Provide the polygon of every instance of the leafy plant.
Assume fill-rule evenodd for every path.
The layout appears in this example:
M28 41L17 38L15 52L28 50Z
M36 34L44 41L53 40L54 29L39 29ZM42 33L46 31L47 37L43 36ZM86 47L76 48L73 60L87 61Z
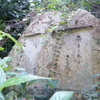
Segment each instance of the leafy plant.
M33 2L31 2L31 5L33 3L34 5L35 6L33 8L37 9L39 11L44 11L57 10L63 10L61 9L65 10L66 8L66 6L65 6L63 1L61 0L44 0L38 1L40 0L36 0Z
M59 91L61 92L57 92L49 99L52 100L70 100L72 97L74 92L72 91Z
M47 80L47 86L51 88L52 89L56 87L59 81L57 78L56 80L52 79L53 80Z
M33 83L37 81L37 78L36 80L32 80L28 82L28 81L23 83L17 84L19 91L21 95L21 97L26 97L25 94L25 93L28 89L28 86L32 85Z
M0 69L0 79L1 77L0 82L0 91L4 90L3 89L3 88L14 85L21 83L23 83L31 80L44 79L49 79L44 77L39 76L35 76L30 74L26 75L21 75L7 79L6 80L6 75L2 69L1 67ZM33 83L32 80L31 82ZM31 84L31 83L30 82L30 84ZM3 98L3 95L2 96Z

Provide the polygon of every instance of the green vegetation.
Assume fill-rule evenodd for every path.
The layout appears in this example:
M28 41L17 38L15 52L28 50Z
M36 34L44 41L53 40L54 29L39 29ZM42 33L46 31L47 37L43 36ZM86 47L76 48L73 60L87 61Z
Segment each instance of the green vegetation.
M29 9L30 5L29 0L0 0L0 30L1 30L8 33L16 39L18 39L24 30L24 29L28 24L29 22L28 21L26 22L21 20L30 12L30 7ZM10 51L12 47L14 44L14 42L7 37L4 37L2 41L4 42L1 43L1 47L2 45L5 49L2 51L0 51L0 57L2 58L7 56L9 51Z
M40 79L49 79L47 78L42 77L38 76L35 76L30 74L26 75L18 75L18 76L7 79L6 77L7 77L3 70L2 69L1 67L0 70L0 78L1 76L0 83L0 91L2 92L2 90L6 87L7 87L21 83L24 83L28 81L30 81L32 82L29 82L27 86L28 86L35 82L35 80ZM1 94L1 99L4 100L5 100L2 94L2 93ZM10 98L7 98L7 96L4 97L8 100ZM22 94L23 92L23 90L21 90ZM14 98L10 99L13 100L13 99ZM23 98L23 93L22 95ZM31 81L32 79L33 81ZM13 90L13 92L14 92L14 91ZM16 96L17 96L17 95L16 94ZM12 95L12 97L13 97L13 96Z
M29 10L30 2L29 4L28 0L0 0L0 11L1 15L0 16L0 20L4 20L2 21L7 20L18 19L22 19L23 17L24 16L28 13L26 12L30 12L27 10Z

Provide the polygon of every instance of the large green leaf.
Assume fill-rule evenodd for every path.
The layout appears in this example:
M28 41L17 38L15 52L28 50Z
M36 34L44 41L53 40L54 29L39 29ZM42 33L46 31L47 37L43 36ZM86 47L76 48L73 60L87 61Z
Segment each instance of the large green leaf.
M18 84L24 82L30 81L31 80L44 79L50 79L48 78L43 77L39 76L35 76L30 74L28 75L22 75L11 78L10 78L4 82L6 83L3 84L3 86L0 86L0 90L1 90L5 87L6 87Z
M59 91L61 92L57 92L49 99L52 100L70 100L73 94L73 91Z
M6 76L4 72L0 66L0 87L2 87L3 86L5 81L6 81Z

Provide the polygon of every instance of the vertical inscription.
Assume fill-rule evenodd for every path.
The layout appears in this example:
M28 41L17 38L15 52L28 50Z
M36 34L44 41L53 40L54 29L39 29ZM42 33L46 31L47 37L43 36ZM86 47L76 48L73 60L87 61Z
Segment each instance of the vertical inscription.
M80 35L79 36L78 34L76 39L78 43L77 48L78 48L77 59L79 61L77 61L79 65L81 63L80 58L81 60L80 49L80 43L81 39L82 39Z
M66 72L68 76L70 70L69 63L69 55L66 55L66 67L67 71Z

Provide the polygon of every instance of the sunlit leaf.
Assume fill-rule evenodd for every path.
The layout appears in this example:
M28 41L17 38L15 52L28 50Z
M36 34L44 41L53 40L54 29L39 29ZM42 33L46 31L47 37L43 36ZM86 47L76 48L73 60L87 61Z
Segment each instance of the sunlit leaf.
M3 51L5 49L2 47L0 47L0 50Z
M71 99L73 95L73 91L59 91L61 92L57 92L49 99L52 100L70 100Z
M0 90L1 90L5 87L11 86L14 85L25 82L32 80L43 79L51 79L49 78L42 77L40 76L35 76L30 74L28 75L22 75L11 78L10 78L4 82L4 83L1 87L0 85Z
M2 69L5 70L6 70L14 68L11 66L9 66Z

